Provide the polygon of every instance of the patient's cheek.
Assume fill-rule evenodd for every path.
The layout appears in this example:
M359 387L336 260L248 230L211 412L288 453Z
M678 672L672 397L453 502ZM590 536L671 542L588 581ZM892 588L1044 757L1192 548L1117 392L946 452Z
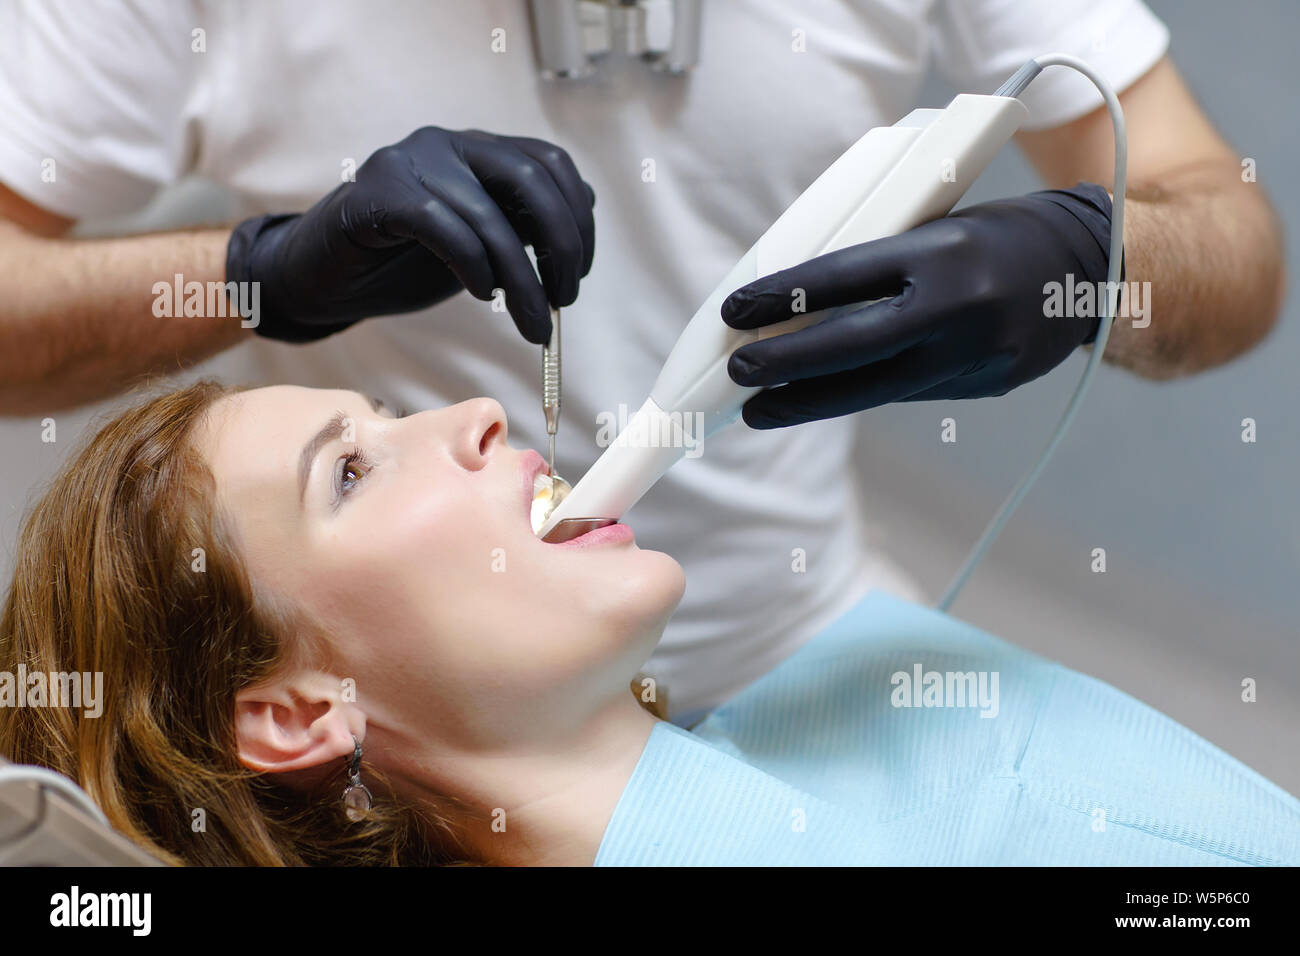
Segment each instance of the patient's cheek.
M455 501L444 501L428 491L416 494L407 489L375 487L375 506L364 510L360 509L341 528L337 546L348 561L388 567L390 573L399 571L410 562L423 562L455 555L467 547L472 525L466 508Z

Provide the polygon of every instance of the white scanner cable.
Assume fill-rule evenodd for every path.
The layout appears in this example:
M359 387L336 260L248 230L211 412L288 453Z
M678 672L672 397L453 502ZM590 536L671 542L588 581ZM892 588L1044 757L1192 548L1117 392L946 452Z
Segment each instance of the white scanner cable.
M1071 423L1094 377L1103 355L1118 304L1120 271L1122 265L1127 146L1123 112L1115 93L1104 79L1087 63L1073 56L1058 53L1036 57L1025 64L994 93L998 96L1018 96L1045 67L1057 65L1069 67L1085 75L1099 90L1109 111L1113 127L1115 149L1113 196L1106 304L1087 365L1063 415L1037 460L1012 491L990 523L935 607L946 612L973 571L1022 499L1037 479Z

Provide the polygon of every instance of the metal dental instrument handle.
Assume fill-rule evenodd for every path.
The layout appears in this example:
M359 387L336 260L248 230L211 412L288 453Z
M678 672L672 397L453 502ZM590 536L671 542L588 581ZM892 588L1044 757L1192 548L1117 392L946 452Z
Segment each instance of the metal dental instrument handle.
M561 374L560 309L551 309L553 327L551 339L543 348L543 407L549 439L549 475L552 480L552 512L573 489L566 480L556 475L554 466L556 437L561 403ZM601 527L616 523L614 519L603 517L564 518L544 535L538 535L548 543L562 543Z
M552 307L552 333L548 344L543 346L543 407L546 423L546 430L549 437L549 476L554 478L555 447L560 413L561 397L561 342L560 310Z
M553 483L553 495L559 495L551 507L557 506L572 488L566 480L556 475L554 466L556 437L561 407L561 329L560 310L554 307L551 311L553 328L551 339L543 348L543 407L549 439L549 474ZM563 521L543 539L551 543L563 542L605 525L613 523L610 518L576 518Z

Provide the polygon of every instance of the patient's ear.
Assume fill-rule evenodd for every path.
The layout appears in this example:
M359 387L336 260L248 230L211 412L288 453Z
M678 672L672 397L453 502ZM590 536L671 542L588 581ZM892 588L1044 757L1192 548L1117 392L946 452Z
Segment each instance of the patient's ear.
M297 671L236 692L235 724L239 761L250 769L270 773L282 773L318 767L352 754L354 750L353 735L364 740L365 718L354 703L342 701L338 678L316 671Z

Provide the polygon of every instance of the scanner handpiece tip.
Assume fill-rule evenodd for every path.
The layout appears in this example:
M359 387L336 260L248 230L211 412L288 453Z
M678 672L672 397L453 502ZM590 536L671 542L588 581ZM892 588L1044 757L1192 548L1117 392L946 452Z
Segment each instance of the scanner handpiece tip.
M615 519L605 518L570 518L559 521L554 528L542 538L543 542L554 544L563 543L595 530L617 523Z

